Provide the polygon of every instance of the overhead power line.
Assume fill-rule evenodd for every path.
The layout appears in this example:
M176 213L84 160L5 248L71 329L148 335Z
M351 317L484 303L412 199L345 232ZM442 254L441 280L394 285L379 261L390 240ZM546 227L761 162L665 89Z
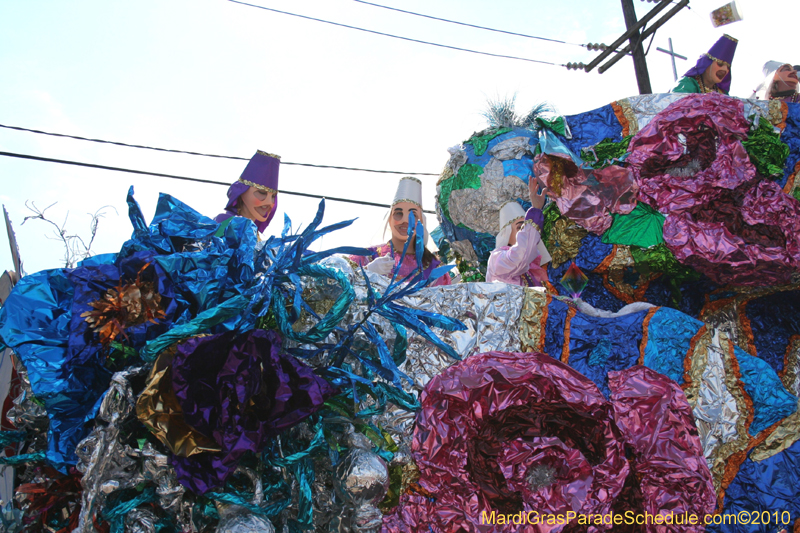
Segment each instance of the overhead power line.
M66 160L17 153L0 151L0 156L11 157L46 162L77 166L113 171L152 176L201 183L229 186L230 183L220 181L173 175L126 168L102 165ZM294 191L279 190L279 194L307 197L374 207L390 208L392 205L329 196L325 195L319 195ZM424 210L425 213L435 214L435 211Z
M563 65L540 60L500 54L485 52L421 40L377 31L344 24L298 14L288 12L253 4L248 3L238 0L227 0L230 2L246 6L314 21L365 32L428 45L476 54L524 61L555 66L565 66Z
M189 151L162 148L97 139L65 134L49 132L21 127L0 124L0 128L3 128L52 136L106 144L165 152L226 159L249 161L250 158L244 157L211 154ZM327 165L322 165L281 161L282 165L304 166L307 167L357 171L374 173L395 174L425 176L439 176L439 174L431 173L406 172L368 169Z
M503 30L486 27L477 25L423 14L383 5L377 4L363 0L353 0L359 3L390 10L425 18L484 30L516 36L545 41L582 47L588 47L584 44L573 43L560 40L519 33Z

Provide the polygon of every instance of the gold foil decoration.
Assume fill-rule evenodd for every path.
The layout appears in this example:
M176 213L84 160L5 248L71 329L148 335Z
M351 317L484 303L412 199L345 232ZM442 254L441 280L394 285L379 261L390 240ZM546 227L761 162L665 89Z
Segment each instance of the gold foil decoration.
M764 442L754 448L749 457L755 461L761 461L767 459L788 448L800 439L800 412L796 412L782 420L776 429L768 436Z
M406 492L409 486L419 481L420 477L420 470L412 458L410 461L402 466L401 485L401 494Z
M147 385L137 401L136 408L137 417L158 439L168 447L173 454L184 457L203 452L218 452L222 449L210 438L196 430L185 421L182 410L172 386L171 369L172 362L178 346L174 345L161 353L148 376Z
M772 125L782 130L785 128L786 124L785 120L786 120L788 110L787 105L783 100L777 99L769 100L768 107L768 118Z
M640 129L636 115L628 98L624 98L615 102L618 104L627 120L628 132L624 135L635 135Z
M634 287L625 280L625 273L636 267L635 262L630 252L630 247L621 245L614 245L612 253L593 271L602 275L604 285L614 296L628 304L638 301L646 301L645 293L651 281L657 277L656 273L643 274L637 270L638 276L638 283Z
M550 296L540 289L534 288L525 288L524 291L523 301L518 324L520 341L520 350L523 352L544 352L545 346L545 327L548 314L548 305L550 301Z
M577 256L581 241L588 233L588 231L569 219L562 216L555 221L550 231L546 245L547 249L551 256L551 268L557 268L562 264L573 259Z

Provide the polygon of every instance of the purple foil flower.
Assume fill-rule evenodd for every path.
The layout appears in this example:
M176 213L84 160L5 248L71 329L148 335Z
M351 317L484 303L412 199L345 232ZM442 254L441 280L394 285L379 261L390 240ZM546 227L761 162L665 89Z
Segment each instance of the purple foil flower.
M183 410L187 423L219 444L223 451L217 454L205 453L184 457L173 456L172 460L180 482L200 494L223 484L245 452L259 452L270 438L295 425L319 409L325 400L336 393L335 388L294 357L280 353L280 338L273 332L254 330L237 337L232 333L193 338L180 345L174 358L172 370L174 390Z
M610 374L611 401L606 401L595 385L577 371L544 354L492 352L471 357L432 379L421 396L421 410L417 416L412 451L420 471L418 489L403 495L395 513L384 518L384 532L462 531L487 533L505 531L539 532L596 531L700 532L704 526L686 526L681 518L693 513L701 516L714 510L716 496L689 405L680 387L666 377L644 367L635 367ZM624 518L629 510L633 515L674 513L673 525L627 526L616 523L580 522L591 515Z

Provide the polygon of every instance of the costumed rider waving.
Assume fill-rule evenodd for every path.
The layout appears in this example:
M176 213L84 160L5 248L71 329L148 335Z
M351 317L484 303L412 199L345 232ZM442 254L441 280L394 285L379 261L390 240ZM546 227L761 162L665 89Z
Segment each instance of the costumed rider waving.
M400 181L389 212L383 236L386 237L387 230L391 230L391 237L385 244L369 247L372 252L371 256L349 256L350 259L367 270L388 277L396 274L399 279L405 278L418 269L416 254L421 254L423 275L427 279L432 271L442 263L426 247L429 236L425 228L423 250L417 250L415 237L409 244L406 254L401 263L403 248L408 238L409 213L413 212L415 221L421 221L424 229L426 225L426 219L423 211L421 181L412 177L403 177ZM431 285L450 285L452 281L448 273L435 280Z
M529 181L529 191L532 207L525 212L517 201L508 202L502 206L499 213L500 231L496 238L496 248L491 253L488 261L486 277L486 282L502 282L530 287L546 285L547 274L543 266L549 262L551 258L541 238L544 219L542 208L545 202L547 188L543 187L539 192L539 181L532 176Z

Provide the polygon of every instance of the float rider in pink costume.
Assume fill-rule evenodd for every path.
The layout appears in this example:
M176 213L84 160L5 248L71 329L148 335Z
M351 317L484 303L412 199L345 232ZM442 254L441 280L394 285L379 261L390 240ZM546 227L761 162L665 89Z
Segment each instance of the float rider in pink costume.
M541 238L544 219L542 208L545 202L546 186L539 191L540 182L532 176L529 181L529 191L532 207L525 212L517 201L507 203L499 210L500 230L496 239L496 248L491 253L488 261L486 278L486 282L501 282L524 286L544 286L547 279L547 273L543 267L551 258Z

